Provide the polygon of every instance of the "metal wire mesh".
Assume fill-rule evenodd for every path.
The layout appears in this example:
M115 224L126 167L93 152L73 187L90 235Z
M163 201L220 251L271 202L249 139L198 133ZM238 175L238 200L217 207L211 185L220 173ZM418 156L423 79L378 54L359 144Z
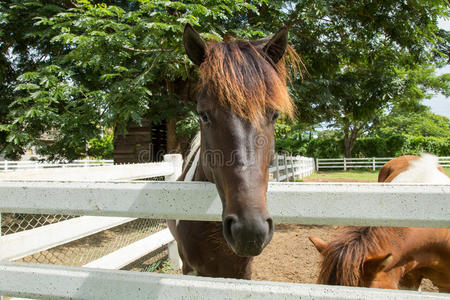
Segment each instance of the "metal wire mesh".
M29 256L22 258L16 261L27 262L64 265L71 266L81 266L104 256L132 243L137 241L165 228L166 226L165 220L147 219L137 219L127 223L77 240L66 244L43 251L35 253Z
M2 213L1 216L1 235L5 235L19 232L32 229L70 219L76 216L62 215L50 215L24 214L20 214Z

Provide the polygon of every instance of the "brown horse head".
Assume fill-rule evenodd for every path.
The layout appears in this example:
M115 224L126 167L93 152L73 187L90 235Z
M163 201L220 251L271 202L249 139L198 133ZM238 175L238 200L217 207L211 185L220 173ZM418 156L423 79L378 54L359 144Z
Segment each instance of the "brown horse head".
M215 183L223 205L222 221L223 227L223 235L231 249L239 256L257 256L271 240L273 233L273 222L266 207L266 194L268 183L268 168L273 154L274 144L274 124L280 113L293 115L293 105L289 97L286 86L286 78L282 58L287 46L287 29L283 28L270 39L263 41L232 41L223 43L212 41L205 43L191 25L187 24L184 33L184 45L189 58L200 67L200 74L197 99L197 109L200 120L201 142L199 165L196 171L203 174L205 180Z
M322 284L367 287L397 289L401 280L402 275L399 269L393 269L387 270L393 261L393 257L391 253L386 251L390 238L396 230L395 228L371 227L349 227L335 240L328 243L316 237L309 238L316 248L321 254L323 259L320 270L318 282Z

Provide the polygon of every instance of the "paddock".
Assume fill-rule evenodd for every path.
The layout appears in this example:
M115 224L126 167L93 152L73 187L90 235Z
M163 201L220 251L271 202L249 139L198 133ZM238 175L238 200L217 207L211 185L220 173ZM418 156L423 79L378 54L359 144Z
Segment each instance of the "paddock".
M0 294L13 297L94 299L103 298L117 299L125 297L140 298L209 299L226 298L287 299L316 299L320 298L335 299L378 299L382 298L397 299L448 299L448 294L397 291L300 284L204 278L176 275L163 275L99 269L25 264L21 263L2 262L0 268ZM105 182L69 182L42 181L38 182L4 181L0 183L0 211L4 213L67 214L129 218L188 218L194 220L221 220L221 204L214 185L207 183L165 182L133 182L127 181ZM276 223L330 225L375 225L398 226L450 227L450 186L428 185L391 185L371 183L284 183L274 182L269 184L268 205Z

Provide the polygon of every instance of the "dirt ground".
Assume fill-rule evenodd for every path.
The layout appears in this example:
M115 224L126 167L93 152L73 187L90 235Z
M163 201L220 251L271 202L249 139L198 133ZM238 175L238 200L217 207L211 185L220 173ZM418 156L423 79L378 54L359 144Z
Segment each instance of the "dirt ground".
M330 240L337 227L327 226L299 225L280 224L275 225L275 232L272 241L264 250L262 254L255 258L253 266L253 270L252 279L259 280L280 281L302 283L316 283L320 260L320 255L309 240L307 236L318 236L325 240Z

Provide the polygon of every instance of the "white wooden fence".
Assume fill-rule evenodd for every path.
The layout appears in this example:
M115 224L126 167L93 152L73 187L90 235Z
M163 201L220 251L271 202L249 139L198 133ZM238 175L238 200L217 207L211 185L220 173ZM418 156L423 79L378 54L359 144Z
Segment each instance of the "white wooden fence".
M294 181L310 175L315 172L314 159L308 157L298 156L291 156L285 155L275 154L271 165L269 169L269 174L271 181Z
M113 165L113 160L76 160L69 162L59 161L61 162L52 162L30 161L14 161L2 160L0 163L0 171L7 171L29 169L54 168L59 168L82 167L89 167L100 166Z
M135 218L82 216L52 224L41 226L36 228L2 236L0 231L0 260L12 261L100 232L135 220ZM165 176L166 181L176 180L181 173L182 163L181 155L165 155L165 162L158 163L121 165L86 168L73 168L69 170L64 168L50 169L24 169L11 172L0 172L0 180L12 182L30 182L34 185L37 181L50 182L60 181L73 182L85 182L106 181L111 182ZM167 228L89 263L85 267L99 267L109 269L119 269L160 248L173 242L173 238ZM173 256L177 252L171 251L170 255Z
M315 285L205 278L108 270L103 268L120 268L121 264L110 264L120 257L129 257L130 251L120 250L116 257L110 256L89 264L86 268L24 264L0 261L0 295L41 299L55 298L64 299L175 299L288 299L409 299L448 299L450 294L442 294ZM0 213L30 213L73 214L125 220L138 217L201 220L221 220L222 205L214 185L209 183L189 182L139 182L121 181L112 182L78 181L78 176L72 181L59 182L51 181L25 181L19 178L0 181ZM268 196L268 207L276 223L334 225L357 225L450 227L450 185L367 184L355 183L284 183L275 182L269 183ZM15 243L30 244L19 239L7 242L1 237L0 247L12 247ZM133 253L152 247L143 242L128 249ZM288 162L286 175L278 168L280 176L296 177L288 174L290 168L295 171L296 166L289 168ZM167 242L161 235L155 244L162 245ZM311 169L311 160L305 160L305 164ZM119 180L130 179L128 174ZM177 177L173 173L170 179Z
M31 168L26 164L10 172L0 172L0 180L7 181L104 181L113 182L165 176L167 180L172 181L177 179L181 172L182 162L180 155L165 155L165 162L148 164L114 165L84 169L88 166L95 166L96 161L81 161L73 164L70 170L64 168L65 164L59 164L54 168ZM0 260L17 260L66 243L83 238L88 236L135 220L135 218L101 217L83 216L7 235L0 238ZM169 245L169 254L174 268L179 268L180 264L173 238L169 231L166 229L89 263L84 266L119 269L131 263L164 245ZM314 170L313 159L301 157L292 157L279 155L274 158L278 160L277 166L271 168L272 176L284 181L308 175Z
M342 169L345 171L349 168L363 168L372 169L374 172L376 168L380 168L387 162L394 158L393 157L383 158L378 158L372 157L374 158L328 158L326 159L316 158L316 171L319 171L321 169ZM450 167L450 157L439 157L439 162L442 166L446 167Z
M56 266L46 266L1 262L0 267L0 293L7 296L39 298L108 299L210 299L299 299L417 299L448 299L450 294L442 294L328 286L318 285L258 282L240 280L201 278L177 275L146 274L123 271L107 271L98 269ZM268 196L268 207L276 223L406 226L450 227L450 185L423 185L362 183L329 184L305 183L275 183L269 183ZM0 212L40 213L60 213L102 216L142 217L201 220L221 220L222 205L214 185L209 183L189 182L121 182L117 183L79 182L8 182L0 182Z

